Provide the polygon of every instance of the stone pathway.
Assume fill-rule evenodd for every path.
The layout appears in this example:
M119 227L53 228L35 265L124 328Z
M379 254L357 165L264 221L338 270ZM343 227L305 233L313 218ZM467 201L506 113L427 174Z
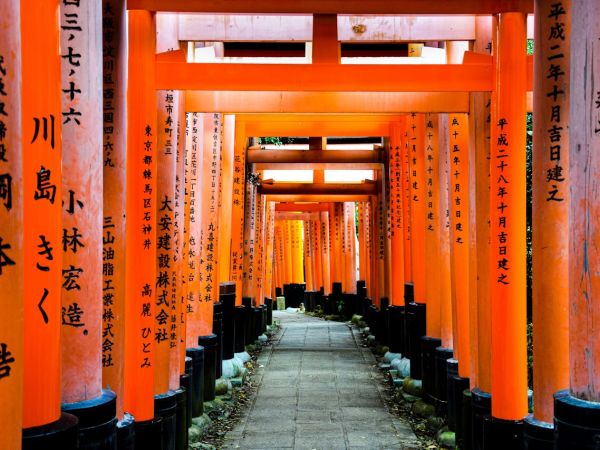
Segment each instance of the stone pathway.
M291 312L275 311L274 318L281 321L282 327L272 347L264 350L258 361L259 367L254 378L259 387L252 404L238 425L226 435L225 448L258 449L292 448L297 449L419 449L418 440L408 424L392 416L385 407L377 380L380 376L371 350L359 346L351 329L344 323L326 321Z

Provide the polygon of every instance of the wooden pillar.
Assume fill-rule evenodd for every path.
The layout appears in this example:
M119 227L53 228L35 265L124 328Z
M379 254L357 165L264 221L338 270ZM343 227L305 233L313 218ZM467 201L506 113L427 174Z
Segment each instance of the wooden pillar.
M320 228L322 247L322 257L323 279L324 292L327 296L331 291L331 264L330 266L331 252L330 228L329 211L322 211L320 214L320 218L321 228Z
M112 390L117 396L117 418L123 418L123 400L125 355L124 351L125 339L125 264L126 258L125 235L126 218L123 213L126 207L126 167L127 156L126 145L126 72L127 68L125 4L123 0L103 0L103 129L103 238L102 269L103 278L102 291L103 313L102 348L103 386Z
M409 142L411 204L411 244L412 266L414 290L414 299L416 303L425 303L425 281L426 277L425 258L425 213L424 156L424 141L425 129L424 116L421 114L411 114L408 124L409 126Z
M569 228L569 132L569 105L571 1L565 0L561 2L538 0L535 4L536 11L534 65L534 125L532 163L532 213L533 295L532 312L534 325L533 344L533 358L534 418L545 423L553 423L553 393L569 387L569 318L568 314L569 282L565 274L569 271L568 244L570 233L566 232ZM553 96L554 88L558 94Z
M425 178L424 186L425 192L424 197L426 217L425 224L426 228L425 239L425 258L429 267L434 268L439 268L441 264L440 259L440 246L441 234L438 215L440 210L439 157L440 150L439 141L439 122L437 114L426 114L425 119L425 164L424 168ZM441 331L440 316L441 312L440 297L440 270L428 270L427 282L425 288L425 293L427 304L426 329L428 338L441 338Z
M470 250L469 254L471 281L475 280L475 286L471 285L470 300L471 338L472 355L478 356L472 363L476 365L477 378L471 373L471 386L488 395L491 391L491 339L490 328L491 324L490 307L490 224L489 220L490 208L490 197L491 97L490 93L471 93L471 112L469 120L470 141L469 145L470 177L469 181L470 203L470 221L476 225L471 228ZM476 21L476 38L473 50L479 53L492 53L492 38L495 20L490 16L477 16Z
M254 276L255 280L255 292L254 296L257 304L263 304L264 300L263 286L264 280L264 250L265 228L265 221L266 207L263 195L257 195L256 205L255 236L255 272Z
M204 119L200 127L203 132L203 137L202 188L200 192L202 209L200 236L199 279L200 284L199 295L200 323L199 336L204 336L212 333L213 303L217 301L219 295L218 276L218 256L219 220L218 199L220 180L220 158L222 138L222 114L204 114Z
M232 234L234 227L232 220L232 208L234 172L235 134L236 120L235 115L228 114L223 117L223 135L221 165L222 178L219 208L219 253L218 276L218 282L222 282L232 280L231 276L232 256Z
M346 269L348 273L348 277L347 286L345 292L356 294L356 243L355 245L356 237L356 209L355 202L346 202L347 214L347 226L346 224L348 239L347 237L348 253L348 261Z
M186 348L194 348L198 346L198 337L202 335L200 329L202 320L200 305L200 277L199 268L200 246L202 199L201 195L203 160L203 151L204 141L202 137L203 121L203 115L198 113L187 113L186 118L186 133L185 176L184 243L184 290L186 298Z
M124 408L134 415L137 423L151 420L154 416L154 317L156 297L156 255L157 235L155 227L157 210L156 199L157 165L156 156L157 118L154 79L155 31L153 15L149 11L128 11L128 70L127 83L127 154L126 249L127 255L125 267L126 303L125 351L126 355L124 381Z
M242 299L242 292L244 265L244 216L246 164L245 161L246 154L247 140L245 134L245 124L236 119L234 135L234 148L233 165L231 226L231 243L230 280L236 283L236 305L241 305Z
M469 239L470 235L469 208L469 144L468 117L464 114L450 114L448 118L449 144L449 188L451 208L451 225L450 229L451 243L451 253L452 293L454 309L454 343L454 357L459 363L459 376L469 379L471 367L469 288Z
M254 298L255 292L255 242L257 199L257 187L253 181L253 177L247 178L246 183L246 196L244 212L244 247L243 251L244 257L244 265L243 291L242 296Z
M391 292L390 305L404 306L405 261L404 260L404 228L405 226L403 214L404 195L403 182L402 139L403 125L405 125L405 118L399 123L392 123L391 128L389 159L390 208L390 223L391 245Z
M62 267L62 244L63 232L61 212L62 186L61 182L62 126L60 62L58 12L59 2L55 0L41 3L23 0L21 4L21 22L22 140L23 168L24 223L23 228L24 266L24 295L28 300L24 306L24 330L23 427L28 428L47 424L58 420L60 416L61 394L61 354L60 350ZM2 243L4 252L10 254L9 241ZM16 151L7 153L4 158L17 157ZM10 56L6 55L5 66L9 67ZM11 71L19 70L12 65Z
M411 206L411 183L409 137L408 119L405 124L401 124L401 130L402 142L401 146L402 154L402 182L404 193L402 208L403 208L403 215L405 226L403 231L404 237L404 261L405 283L413 283L413 278L411 232L412 232Z
M320 222L318 213L312 213L311 216L313 218L310 222L313 243L312 252L314 260L314 284L315 290L319 290L323 285L323 277L322 254L322 245L320 231Z
M103 190L102 173L103 169L102 100L102 35L101 31L102 15L101 4L97 2L82 4L75 2L62 2L60 10L61 25L62 113L63 120L62 133L62 189L63 251L61 299L62 403L77 403L99 397L102 391L101 340L102 330L102 232Z
M23 417L23 370L25 356L23 350L23 326L24 300L23 273L24 269L23 246L23 168L21 100L21 64L20 3L4 0L0 4L0 8L3 12L0 22L0 28L3 37L0 43L0 78L3 88L0 93L0 106L3 113L0 117L0 128L5 131L0 134L0 222L2 226L0 233L0 401L3 406L0 410L0 434L5 449L19 449L21 444L21 432Z
M265 231L265 241L264 264L264 295L275 301L275 289L274 291L275 279L274 273L275 265L274 263L275 259L274 254L275 244L275 202L266 202Z
M498 419L514 421L523 419L527 413L526 300L526 233L525 200L526 196L525 155L525 109L526 84L525 17L519 13L504 13L499 16L497 68L497 116L492 120L496 131L496 139L491 150L491 198L490 203L491 237L491 250L492 376L492 416Z
M304 240L302 223L301 219L292 221L293 231L293 256L292 254L293 262L293 275L294 283L305 283L304 268L303 245Z
M452 300L451 251L450 228L451 224L450 203L450 158L449 147L448 114L441 114L439 118L439 159L438 164L439 172L439 204L437 225L440 231L439 263L440 281L440 327L442 343L442 347L446 349L453 349L454 343L453 314Z
M284 234L283 232L284 252L285 267L284 274L284 284L288 284L293 282L293 272L292 241L293 237L292 233L291 222L290 220L283 220L283 226Z
M306 220L302 221L304 236L304 250L303 248L305 267L304 267L306 279L306 290L310 291L314 290L313 267L313 258L312 249L310 221Z

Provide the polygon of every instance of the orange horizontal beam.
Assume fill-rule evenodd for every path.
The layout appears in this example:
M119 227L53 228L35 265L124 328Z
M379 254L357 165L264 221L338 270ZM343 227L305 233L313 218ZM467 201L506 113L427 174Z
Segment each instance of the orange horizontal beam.
M290 203L285 202L281 203L277 203L275 206L275 210L279 212L313 212L328 211L329 207L327 203Z
M388 65L297 64L246 64L169 62L157 61L156 66L156 88L160 90L257 91L350 91L375 92L379 91L398 92L466 92L489 91L493 89L494 81L493 64L483 64L456 65L448 64Z
M265 195L266 201L285 202L358 202L369 201L371 195L332 195L310 194L278 194L276 195Z
M297 163L325 163L334 164L339 163L364 164L383 163L384 152L380 149L374 150L268 150L256 150L248 149L246 157L247 163L286 163L290 164Z
M246 134L250 136L344 136L389 136L390 132L390 120L384 121L376 121L362 120L358 119L353 121L336 122L320 121L310 121L297 117L296 121L284 121L272 122L267 119L257 122L246 122Z
M469 94L465 92L321 92L287 91L207 91L193 90L185 93L185 112L225 113L242 113L257 114L268 113L353 114L377 113L381 114L418 113L444 113L448 112L469 113Z
M267 14L492 14L511 11L527 13L533 13L533 0L446 0L442 1L420 0L393 1L387 0L308 0L280 2L269 0L128 0L127 5L128 9L142 9L154 11L177 12L230 13Z
M378 188L376 183L347 184L335 183L277 183L269 184L263 182L258 188L258 193L264 195L328 195L332 196L341 195L377 195Z

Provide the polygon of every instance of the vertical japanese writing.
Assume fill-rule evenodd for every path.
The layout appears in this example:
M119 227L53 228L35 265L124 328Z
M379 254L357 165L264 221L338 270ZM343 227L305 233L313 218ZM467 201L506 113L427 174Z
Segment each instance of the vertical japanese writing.
M63 64L68 64L68 70L63 73L67 76L63 78L63 87L62 91L69 102L63 102L63 112L62 110L63 125L77 126L81 125L82 113L77 106L80 102L80 97L86 94L81 92L83 86L78 75L89 63L82 61L86 56L86 52L82 51L81 38L88 32L83 27L84 22L83 12L79 0L63 0L61 6L61 32L63 47Z
M494 268L496 272L496 283L506 285L510 283L509 272L510 268L507 249L509 245L510 237L507 231L508 221L506 211L511 206L503 200L507 197L510 187L510 181L507 169L509 165L506 160L510 155L510 144L504 128L509 125L505 118L500 117L497 123L497 141L494 145L492 157L492 163L498 171L498 177L496 181L496 192L490 193L497 197L497 224L498 234L492 237L495 242L496 263Z

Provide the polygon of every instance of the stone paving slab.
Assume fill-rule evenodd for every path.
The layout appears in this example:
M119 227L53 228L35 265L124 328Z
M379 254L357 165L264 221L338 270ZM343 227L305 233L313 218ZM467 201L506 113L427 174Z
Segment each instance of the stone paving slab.
M408 424L390 414L384 403L378 382L375 358L369 350L357 345L357 340L348 325L338 322L330 322L287 311L274 311L274 317L283 325L272 346L265 349L259 358L254 380L259 387L250 407L238 424L225 438L225 448L273 450L278 448L293 449L376 449L391 448L399 450L418 449L418 441Z

